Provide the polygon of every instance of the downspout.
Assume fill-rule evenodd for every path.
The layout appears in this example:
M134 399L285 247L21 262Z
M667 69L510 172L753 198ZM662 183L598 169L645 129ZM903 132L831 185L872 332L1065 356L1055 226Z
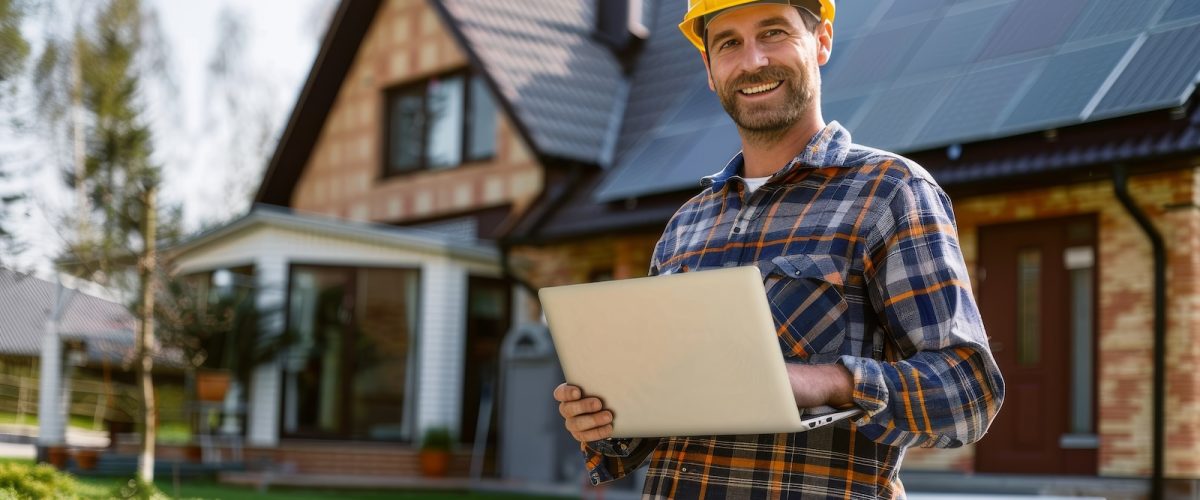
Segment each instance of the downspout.
M1145 213L1136 204L1128 192L1127 173L1123 165L1117 164L1112 166L1114 192L1126 210L1137 222L1149 239L1152 246L1154 262L1154 354L1153 389L1153 472L1150 499L1155 500L1162 500L1164 491L1164 473L1165 385L1166 296L1166 250L1163 238Z

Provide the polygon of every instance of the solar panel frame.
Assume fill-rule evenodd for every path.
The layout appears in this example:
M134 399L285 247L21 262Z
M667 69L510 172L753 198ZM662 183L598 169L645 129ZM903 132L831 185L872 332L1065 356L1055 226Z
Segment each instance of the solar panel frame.
M927 73L950 67L961 66L975 60L992 33L1014 6L1015 1L997 4L987 5L981 8L950 15L938 22L923 43L914 53L902 74L906 76Z
M1196 23L1150 34L1108 90L1093 113L1087 118L1091 120L1182 105L1195 90L1197 80L1200 76L1200 42L1200 18Z
M938 109L930 118L924 129L912 140L913 148L919 149L923 146L959 143L991 136L998 125L1005 120L1011 108L1030 82L1038 76L1047 59L1043 57L974 71L965 75L947 95Z
M1140 32L1148 27L1152 18L1168 0L1143 0L1136 2L1125 0L1091 0L1091 1L1065 39L1069 43L1099 37Z
M994 31L993 35L982 51L977 61L984 61L1053 47L1060 43L1089 0L1021 0L1016 6L998 30Z
M1113 72L1121 59L1129 52L1135 41L1133 36L1110 43L1059 54L1051 58L1046 67L1034 81L999 129L1005 132L1053 127L1078 123L1084 120L1087 106Z
M855 127L850 129L856 142L883 149L894 149L904 146L916 136L944 97L946 92L952 85L952 79L944 79L939 81L923 82L890 89L882 93L869 108Z

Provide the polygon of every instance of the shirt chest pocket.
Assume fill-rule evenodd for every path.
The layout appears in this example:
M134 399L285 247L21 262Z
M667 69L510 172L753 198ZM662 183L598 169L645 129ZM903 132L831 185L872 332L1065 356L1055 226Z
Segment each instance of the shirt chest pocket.
M785 357L817 362L830 362L838 356L849 328L848 305L844 295L848 264L842 258L826 255L788 255L774 258L769 262L765 283L779 342Z

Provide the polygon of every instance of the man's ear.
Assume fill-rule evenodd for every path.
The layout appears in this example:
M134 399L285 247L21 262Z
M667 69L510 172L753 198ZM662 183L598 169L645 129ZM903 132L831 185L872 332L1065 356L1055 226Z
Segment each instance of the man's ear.
M707 52L701 52L701 57L705 67L708 84L710 90L715 92L715 84L712 75L710 65L710 59Z
M818 44L818 48L817 61L819 65L824 65L830 60L832 48L833 28L832 23L825 19L818 28L816 33Z

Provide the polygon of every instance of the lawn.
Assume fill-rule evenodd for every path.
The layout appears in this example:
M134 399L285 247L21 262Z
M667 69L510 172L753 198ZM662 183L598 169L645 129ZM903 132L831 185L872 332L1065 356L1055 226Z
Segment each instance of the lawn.
M181 483L177 492L169 477L155 482L161 491L175 498L219 499L226 500L259 499L320 500L345 499L428 499L433 500L456 499L479 500L514 500L532 498L527 494L514 494L434 491L387 491L347 490L297 489L278 487L265 492L260 492L256 489L218 484L211 480L192 480ZM78 477L81 495L85 498L94 499L110 498L111 494L123 481L113 478ZM0 462L13 462L31 464L31 460L0 458ZM535 497L547 500L560 500L555 497Z

